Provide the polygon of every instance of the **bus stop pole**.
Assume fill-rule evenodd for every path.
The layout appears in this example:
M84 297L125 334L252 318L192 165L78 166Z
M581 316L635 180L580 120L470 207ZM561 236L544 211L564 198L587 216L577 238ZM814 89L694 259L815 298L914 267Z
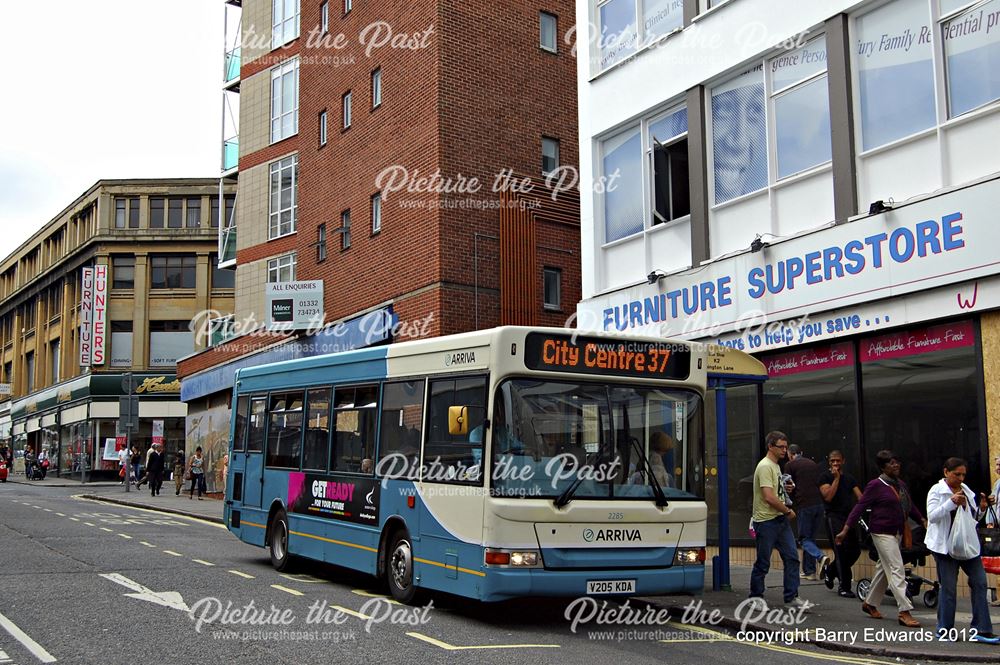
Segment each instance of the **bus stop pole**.
M729 499L728 488L729 483L728 454L728 432L726 391L725 384L721 382L715 388L716 405L718 481L719 539L719 572L712 577L718 580L719 587L727 592L732 590L730 575Z

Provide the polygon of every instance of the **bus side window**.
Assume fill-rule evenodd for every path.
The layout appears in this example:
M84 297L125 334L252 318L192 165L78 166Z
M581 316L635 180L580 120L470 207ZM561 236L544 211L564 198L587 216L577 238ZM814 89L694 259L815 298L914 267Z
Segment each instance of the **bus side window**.
M466 378L433 380L430 385L427 432L427 442L424 449L423 468L443 469L434 473L435 477L427 478L432 482L482 483L481 467L483 450L483 435L486 407L486 377L464 377ZM466 407L468 434L452 435L449 429L449 409L452 405Z
M330 412L331 388L309 390L307 396L307 420L303 448L303 470L326 471L328 467L330 447Z
M374 465L371 461L374 457L378 385L366 385L353 387L337 388L335 392L334 411L333 469L342 472L372 474Z
M303 391L271 394L268 415L269 422L267 440L266 466L299 469L301 447L303 408Z
M232 445L232 451L241 451L245 450L247 425L249 408L249 397L245 395L239 397L237 401L235 430Z
M424 379L410 381L386 382L383 387L382 400L380 415L380 435L378 456L379 462L391 455L400 455L409 460L415 460L419 455L422 431L424 388Z
M248 452L261 452L263 449L266 419L265 421L267 401L266 398L254 398L251 403L247 443Z

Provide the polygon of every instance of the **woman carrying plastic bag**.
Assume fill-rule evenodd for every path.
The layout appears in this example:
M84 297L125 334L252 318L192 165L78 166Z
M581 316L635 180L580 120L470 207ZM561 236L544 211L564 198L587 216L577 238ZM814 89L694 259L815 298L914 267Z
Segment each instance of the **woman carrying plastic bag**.
M966 638L991 645L1000 643L1000 637L994 635L989 612L986 575L983 566L976 526L979 517L987 508L987 500L983 498L977 510L976 495L964 482L967 468L966 462L959 458L949 458L944 465L944 478L930 489L927 499L928 527L924 544L933 554L936 561L938 578L941 586L937 618L937 633L940 640L954 639L963 634L954 630L958 572L960 568L967 574L971 590L972 610L972 629Z

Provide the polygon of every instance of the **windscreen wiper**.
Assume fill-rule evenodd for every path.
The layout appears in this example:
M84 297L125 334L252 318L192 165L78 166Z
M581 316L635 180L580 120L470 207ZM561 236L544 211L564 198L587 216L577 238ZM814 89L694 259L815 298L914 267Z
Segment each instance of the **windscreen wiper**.
M632 438L631 443L637 454L639 462L636 467L641 471L645 468L645 475L649 478L653 491L656 505L659 507L666 507L668 503L667 499L646 458L643 454L641 448L637 439Z

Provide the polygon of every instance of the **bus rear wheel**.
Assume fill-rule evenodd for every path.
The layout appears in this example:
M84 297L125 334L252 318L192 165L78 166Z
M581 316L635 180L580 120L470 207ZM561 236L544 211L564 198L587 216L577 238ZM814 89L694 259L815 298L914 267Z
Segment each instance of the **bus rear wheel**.
M288 550L288 544L289 532L287 515L284 510L278 510L271 519L269 526L269 549L272 566L279 572L283 572L289 569L292 562L292 558Z
M412 546L409 535L405 530L399 530L392 535L386 565L386 581L392 596L398 601L407 604L414 603L417 593L417 588L414 583Z

